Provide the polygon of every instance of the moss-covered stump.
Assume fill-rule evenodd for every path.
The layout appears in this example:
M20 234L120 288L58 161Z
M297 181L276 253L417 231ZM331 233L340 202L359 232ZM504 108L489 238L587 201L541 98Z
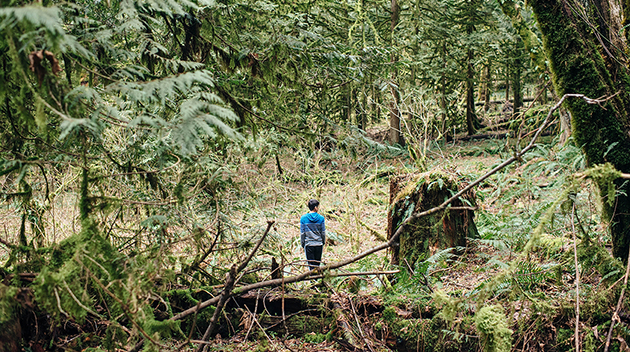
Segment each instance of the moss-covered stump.
M475 205L475 196L473 191L469 191L460 198L452 203L450 208L412 221L406 225L404 231L398 239L398 245L391 248L391 260L393 264L398 264L406 260L412 266L417 260L423 260L434 254L437 250L449 248L462 248L467 246L467 237L475 238L479 236L473 220L474 214L472 209ZM402 222L414 213L425 211L438 206L457 192L466 186L465 182L458 180L456 176L442 171L433 171L425 173L400 175L392 177L390 181L390 210L388 216L388 240L392 237Z

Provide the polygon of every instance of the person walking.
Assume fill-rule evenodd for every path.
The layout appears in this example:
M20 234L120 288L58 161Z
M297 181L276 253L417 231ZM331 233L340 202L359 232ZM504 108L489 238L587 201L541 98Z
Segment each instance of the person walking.
M302 216L300 220L301 246L304 249L308 265L310 270L316 269L320 265L326 236L325 223L324 217L318 213L320 203L317 199L312 199L307 203L310 212Z

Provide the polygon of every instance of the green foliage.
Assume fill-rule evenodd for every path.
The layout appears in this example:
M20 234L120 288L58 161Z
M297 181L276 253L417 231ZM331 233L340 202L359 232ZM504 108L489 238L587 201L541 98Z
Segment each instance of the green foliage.
M433 293L432 296L437 306L441 306L440 314L446 322L453 322L464 306L464 301L459 298L450 296L443 291L439 290Z

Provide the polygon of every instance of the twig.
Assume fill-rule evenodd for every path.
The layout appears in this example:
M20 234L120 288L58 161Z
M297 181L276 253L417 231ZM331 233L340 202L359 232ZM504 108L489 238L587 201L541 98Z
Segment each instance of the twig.
M61 306L60 299L57 288L55 287L54 286L54 291L57 302L58 308L60 312L61 313L67 318L69 317L67 313L63 310Z
M353 302L352 298L349 298L350 303L351 307L355 320L358 329L364 344L366 345L371 352L374 352L367 340L364 333L359 320Z
M196 327L197 318L196 320L197 312L197 310L192 320L192 325L189 331L189 333L185 342L179 345L176 351L180 351L183 348L189 343L191 342L192 335ZM198 307L201 302L201 300L199 300L197 304Z
M4 245L10 249L13 249L17 246L15 245L14 245L8 242L1 238L0 239L0 243ZM5 226L5 232L6 230L6 224Z
M392 270L390 271L381 271L359 272L355 272L341 273L322 275L318 275L310 276L306 279L309 280L315 280L320 279L326 277L336 277L359 276L382 275L388 275L395 274L401 272L398 270Z
M575 351L580 352L579 326L580 301L579 290L579 286L580 276L578 259L577 250L577 241L576 237L574 221L575 209L575 202L573 202L572 209L571 220L573 240L574 257L575 271L576 299L576 306L575 311L576 315L575 330Z
M101 178L105 178L121 176L135 175L142 174L155 174L163 172L176 167L176 166L180 164L181 160L176 154L175 154L170 153L177 159L177 162L167 167L160 169L156 169L148 171L138 171L122 173L112 174L100 176Z
M75 302L82 308L89 313L99 318L101 318L101 316L93 311L82 303L74 294L70 288L65 280L62 281L66 289Z
M620 296L615 310L611 319L611 324L607 336L604 352L608 352L612 335L613 330L616 321L620 321L618 314L622 304L624 296L628 281L628 277L630 272L630 248L629 246L628 262L626 270L624 277L624 282Z
M275 349L275 344L271 339L259 322L258 320L253 313L251 313L246 305L245 307L248 313L250 313L254 321L259 327L266 337L271 345L274 346L274 351Z
M260 290L258 290L256 298L256 301L253 314L256 314L258 307L260 292ZM246 334L244 340L247 341L249 336L249 334L253 326L254 325L250 323Z
M136 201L124 199L114 198L116 197L98 196L94 196L90 198L93 199L101 199L114 202L119 202L125 204L146 205L159 206L163 206L171 204L174 204L178 202L178 200L166 200L162 202L150 201Z
M284 279L281 286L282 294L282 300L281 304L282 314L282 319L283 325L285 329L286 334L289 335L288 328L286 325L285 303L285 284ZM283 279L284 277L284 257L282 254L282 246L280 246L281 262L280 273L282 276Z

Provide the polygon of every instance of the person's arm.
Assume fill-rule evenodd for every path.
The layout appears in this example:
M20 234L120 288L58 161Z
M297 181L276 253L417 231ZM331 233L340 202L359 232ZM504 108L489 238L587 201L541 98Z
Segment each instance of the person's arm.
M305 226L301 221L300 224L300 235L301 247L304 248L305 246Z
M325 245L326 241L326 235L325 222L325 218L324 221L322 223L322 245Z

